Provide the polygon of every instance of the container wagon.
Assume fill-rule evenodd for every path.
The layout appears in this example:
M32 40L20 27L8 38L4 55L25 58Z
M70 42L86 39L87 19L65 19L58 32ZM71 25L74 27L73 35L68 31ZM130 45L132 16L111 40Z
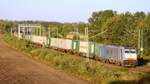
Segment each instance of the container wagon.
M57 49L65 50L66 51L70 50L75 53L79 53L83 56L86 56L87 52L87 49L89 49L89 57L95 59L102 60L106 62L113 63L124 66L136 66L137 64L137 57L136 50L134 49L126 48L122 46L108 45L101 44L93 42L81 41L77 40L73 40L58 38L52 38L44 36L29 35L25 35L25 36L24 40L25 39L37 44L44 45Z

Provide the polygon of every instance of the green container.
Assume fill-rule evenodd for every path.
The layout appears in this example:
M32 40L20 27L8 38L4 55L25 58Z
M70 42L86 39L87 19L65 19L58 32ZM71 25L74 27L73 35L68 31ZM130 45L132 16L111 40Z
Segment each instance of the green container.
M77 40L72 40L72 50L79 51L79 41Z
M48 36L47 35L45 45L46 47L50 47L51 45L51 38Z
M95 42L89 42L89 52L90 56L94 57L95 55Z
M104 44L95 43L95 55L99 57L100 53L100 49L103 45Z
M95 54L95 42L90 42L90 52L91 54Z

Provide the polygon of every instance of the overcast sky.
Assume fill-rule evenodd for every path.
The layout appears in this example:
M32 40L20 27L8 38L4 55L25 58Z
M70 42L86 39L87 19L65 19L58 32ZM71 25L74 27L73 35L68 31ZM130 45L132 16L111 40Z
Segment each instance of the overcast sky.
M16 20L40 20L49 21L68 22L77 22L82 21L87 22L88 19L91 15L93 11L96 11L110 9L120 12L124 12L128 11L133 12L139 11L150 12L150 0L0 0L0 17L1 19Z

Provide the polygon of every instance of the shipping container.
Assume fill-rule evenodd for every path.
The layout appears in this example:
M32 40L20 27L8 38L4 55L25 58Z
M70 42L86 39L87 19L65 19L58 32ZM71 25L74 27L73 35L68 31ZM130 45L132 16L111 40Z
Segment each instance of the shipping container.
M46 41L44 43L45 47L50 47L51 42L51 38L50 37L46 37Z
M95 48L94 46L95 50L95 53L94 51L95 57L96 59L100 59L100 48L103 47L103 44L95 43Z
M87 53L88 50L86 49L90 48L88 46L88 42L84 41L80 41L79 51L82 53Z
M38 44L43 45L46 41L47 40L45 36L38 36L32 35L31 41Z
M90 57L94 58L95 56L95 42L89 42L89 51Z
M56 38L51 38L51 47L58 47Z
M95 43L94 42L80 41L79 44L79 52L83 54L85 56L87 53L89 51L89 55L91 59L92 58L95 56ZM88 50L88 49L89 49L89 50Z
M79 49L79 41L77 40L72 40L72 50L77 51L78 53Z
M72 49L72 40L66 39L65 42L66 40L65 49L71 50L69 49Z
M65 49L71 49L71 44L72 44L71 40L63 39L58 39L59 45L58 43L58 48Z
M62 49L68 49L66 50L72 49L72 41L67 39L53 38L51 38L51 46L54 47Z

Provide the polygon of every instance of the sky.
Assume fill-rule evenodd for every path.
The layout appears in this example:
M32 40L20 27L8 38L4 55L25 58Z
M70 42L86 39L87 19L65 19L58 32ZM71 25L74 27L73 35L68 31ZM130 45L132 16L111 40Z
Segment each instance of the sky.
M67 22L78 22L80 21L87 22L93 11L97 11L106 10L110 9L118 12L121 13L128 11L133 12L139 11L150 12L150 0L0 0L0 19L15 20L37 20L48 21Z

